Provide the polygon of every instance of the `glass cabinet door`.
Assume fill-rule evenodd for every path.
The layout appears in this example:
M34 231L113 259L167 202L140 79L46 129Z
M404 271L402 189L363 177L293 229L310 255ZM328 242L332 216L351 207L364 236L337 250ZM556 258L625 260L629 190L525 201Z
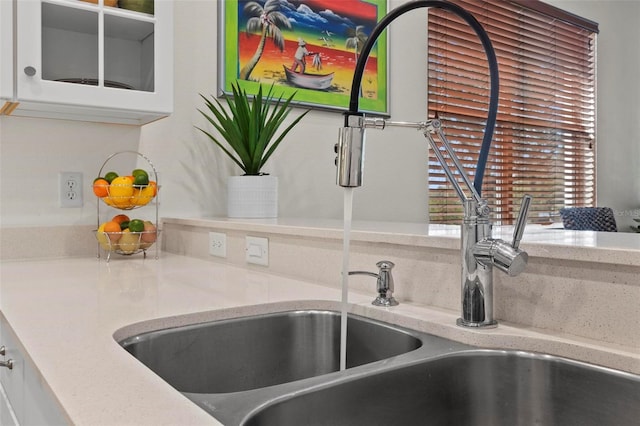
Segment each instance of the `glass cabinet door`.
M84 0L78 0L77 4L41 2L41 13L42 79L67 83L94 85L120 89L150 91L154 91L154 42L155 24L151 15L127 9L96 5ZM153 0L139 0L136 4L149 4L153 6ZM121 0L122 5L128 5L132 1Z
M17 62L16 73L18 100L114 109L168 112L172 109L173 92L172 57L172 7L169 0L22 0L17 3Z
M99 34L99 24L100 16L96 7L92 10L79 9L57 4L41 2L41 78L44 80L88 84L98 84L100 63L99 56L100 43ZM32 73L36 76L37 70L33 65L27 65L27 69L22 70L27 74Z
M105 86L152 92L154 91L154 23L134 20L129 18L105 14L104 25L105 40L104 45L104 72Z

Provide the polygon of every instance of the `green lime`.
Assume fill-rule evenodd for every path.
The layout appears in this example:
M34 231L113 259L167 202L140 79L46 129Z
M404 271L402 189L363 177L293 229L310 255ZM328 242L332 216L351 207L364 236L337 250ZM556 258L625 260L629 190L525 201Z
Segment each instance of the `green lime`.
M143 221L139 219L132 219L129 223L128 229L132 232L143 232L145 227Z
M149 182L149 180L148 175L146 173L142 174L134 175L134 186L137 187L144 187L148 186Z
M122 221L120 224L121 230L124 231L124 230L129 228L130 221Z
M116 178L120 176L115 172L111 171L110 171L104 177L104 178L109 184Z
M132 171L131 175L135 177L139 175L144 175L148 177L148 173L145 170L141 169L136 169Z

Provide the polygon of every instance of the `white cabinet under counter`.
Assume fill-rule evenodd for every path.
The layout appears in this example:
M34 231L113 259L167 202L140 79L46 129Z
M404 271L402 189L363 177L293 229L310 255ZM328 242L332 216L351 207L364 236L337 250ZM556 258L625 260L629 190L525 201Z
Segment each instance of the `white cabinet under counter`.
M173 5L171 0L145 0L153 7L141 11L109 6L111 2L100 0L93 2L77 0L20 0L16 2L3 2L0 6L2 57L0 73L0 114L141 125L169 115L173 108Z
M41 375L21 346L17 337L9 325L5 317L0 312L0 321L1 339L0 346L4 346L5 355L2 360L6 362L12 360L11 368L5 367L0 368L0 382L2 386L2 394L0 412L0 425L66 425L70 424Z

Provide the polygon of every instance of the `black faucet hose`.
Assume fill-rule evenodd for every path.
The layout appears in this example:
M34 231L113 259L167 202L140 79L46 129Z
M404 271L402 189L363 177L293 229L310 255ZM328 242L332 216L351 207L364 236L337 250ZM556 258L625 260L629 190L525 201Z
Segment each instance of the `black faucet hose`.
M418 8L433 7L449 11L457 15L470 25L478 36L483 46L488 61L490 78L490 94L488 116L474 179L474 187L480 195L486 165L497 118L499 87L499 78L497 58L491 42L485 30L472 14L456 4L443 0L416 0L404 4L394 9L384 16L374 28L363 48L357 62L351 88L349 109L345 116L345 126L348 126L348 118L352 115L359 115L359 96L361 83L366 63L373 46L384 29L394 20L405 13Z

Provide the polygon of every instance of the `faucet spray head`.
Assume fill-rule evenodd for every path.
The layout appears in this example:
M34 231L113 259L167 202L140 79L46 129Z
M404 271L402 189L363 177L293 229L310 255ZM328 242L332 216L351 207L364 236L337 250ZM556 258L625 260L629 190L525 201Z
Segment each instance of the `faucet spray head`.
M344 187L360 187L362 184L362 179L364 163L364 151L365 139L363 117L356 115L351 115L346 118L346 126L339 129L339 138L335 148L337 155L336 161L337 171L336 180L338 185Z

